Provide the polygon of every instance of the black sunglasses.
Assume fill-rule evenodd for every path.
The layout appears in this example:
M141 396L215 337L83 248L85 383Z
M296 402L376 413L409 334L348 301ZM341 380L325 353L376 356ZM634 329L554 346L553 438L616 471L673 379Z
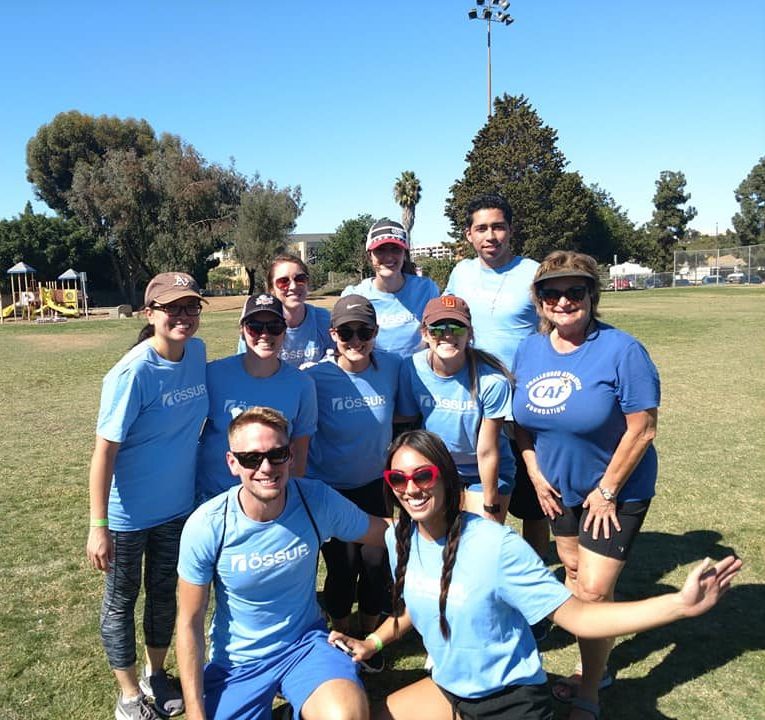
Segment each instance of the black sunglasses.
M267 459L271 465L279 465L283 464L289 460L291 456L291 452L289 444L284 446L275 448L265 452L257 452L253 451L247 452L231 452L242 467L252 470L258 470L264 459Z
M581 302L586 297L588 290L587 286L583 285L575 285L564 290L560 290L553 288L541 288L537 290L537 296L544 304L552 306L556 305L560 300L563 297L572 302Z
M277 336L285 332L287 326L285 322L281 320L267 321L248 320L244 324L246 329L253 335L260 335L265 331L268 335Z
M195 317L200 316L202 309L202 303L196 303L185 305L166 304L166 305L156 303L150 306L153 309L162 311L170 317L176 318L183 314L189 317Z
M334 329L341 341L346 342L350 341L355 335L363 342L370 341L375 335L377 329L366 326L361 326L355 329L348 325L342 325Z

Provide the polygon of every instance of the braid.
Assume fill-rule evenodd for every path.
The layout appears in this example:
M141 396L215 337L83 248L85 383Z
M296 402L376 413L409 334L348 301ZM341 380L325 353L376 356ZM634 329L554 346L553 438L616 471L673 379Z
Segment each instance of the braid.
M453 571L461 535L462 523L462 516L458 511L450 526L442 555L443 561L440 586L441 586L439 598L439 624L442 636L447 641L450 637L450 627L445 615L447 599Z
M411 548L411 517L405 512L401 512L395 527L397 561L396 564L395 575L392 593L392 609L394 620L394 635L398 638L398 619L404 612L403 592L405 576Z

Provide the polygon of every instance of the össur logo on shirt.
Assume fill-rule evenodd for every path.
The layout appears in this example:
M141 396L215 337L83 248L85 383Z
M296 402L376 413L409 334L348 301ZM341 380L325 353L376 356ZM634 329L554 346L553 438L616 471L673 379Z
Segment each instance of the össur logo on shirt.
M419 396L419 403L421 408L434 408L447 411L463 412L477 409L477 402L471 399L464 400L449 398L443 398L439 396L435 396L428 394L423 394Z
M286 563L301 559L309 555L310 551L308 544L304 543L297 546L270 553L258 554L260 553L235 553L230 556L230 568L232 572L241 572L252 571L280 566Z
M531 379L525 386L527 391L528 402L526 404L526 409L537 414L546 415L563 413L566 408L566 402L573 392L582 390L582 383L578 377L567 371L549 371Z
M397 313L381 314L377 316L377 324L382 328L397 327L412 322L419 322L415 315L408 311L402 311Z
M162 394L162 403L163 407L173 407L195 399L202 396L206 395L206 383L189 386L182 389L178 389Z
M378 395L357 397L358 396L331 397L331 409L334 411L352 411L366 408L377 407L382 407L386 405L386 397Z

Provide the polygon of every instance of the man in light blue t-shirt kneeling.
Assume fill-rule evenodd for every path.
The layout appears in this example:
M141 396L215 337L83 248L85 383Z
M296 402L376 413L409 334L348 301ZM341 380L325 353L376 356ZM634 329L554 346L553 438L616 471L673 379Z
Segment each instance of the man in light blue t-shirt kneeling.
M356 666L348 656L327 643L328 632L315 596L318 548L328 538L382 545L387 521L369 516L322 481L290 478L291 454L285 417L270 408L255 407L244 411L230 423L227 461L231 472L242 482L200 506L190 517L182 533L179 561L179 599L177 653L188 720L243 718L258 720L270 718L273 698L281 693L304 720L332 717L347 720L368 720L368 705ZM204 620L212 581L216 600L211 627L210 662L204 665Z

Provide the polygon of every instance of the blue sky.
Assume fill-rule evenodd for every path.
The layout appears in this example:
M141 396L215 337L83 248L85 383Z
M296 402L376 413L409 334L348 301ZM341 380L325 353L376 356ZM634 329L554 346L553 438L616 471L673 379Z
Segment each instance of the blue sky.
M0 45L0 217L14 217L34 195L25 177L25 145L40 126L66 110L146 119L159 132L178 134L211 161L227 164L233 156L239 170L287 185L301 184L306 207L298 222L298 232L330 232L344 219L362 212L399 217L391 189L401 170L414 170L424 186L412 237L417 245L445 240L449 227L442 213L450 185L463 174L465 155L486 117L486 23L467 20L471 0L379 0L375 2L305 2L217 0L113 3L33 1L3 4L0 14L3 41ZM492 27L493 93L526 94L544 122L556 129L569 167L610 192L636 223L650 219L656 180L661 170L683 170L698 214L692 226L704 232L725 231L738 207L732 192L765 152L765 3L755 0L727 3L708 0L645 0L641 3L613 0L513 0L510 9L514 25Z

